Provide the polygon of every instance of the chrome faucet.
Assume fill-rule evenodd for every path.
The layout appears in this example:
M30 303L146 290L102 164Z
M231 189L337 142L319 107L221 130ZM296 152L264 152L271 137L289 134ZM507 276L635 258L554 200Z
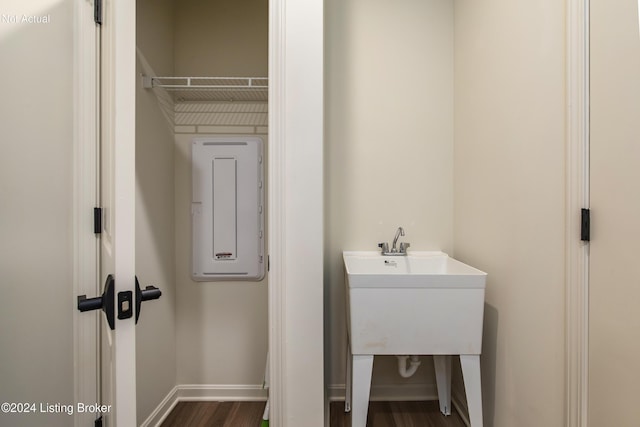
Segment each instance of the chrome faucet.
M400 236L405 236L404 228L399 227L396 232L396 233L392 242L392 247L389 251L389 244L386 242L377 244L381 251L382 255L391 256L407 256L407 248L411 245L405 242L401 242L398 250L397 246L397 242Z
M405 236L405 233L402 227L398 227L392 243L392 247L391 252L397 252L397 246L396 248L397 241L400 236Z

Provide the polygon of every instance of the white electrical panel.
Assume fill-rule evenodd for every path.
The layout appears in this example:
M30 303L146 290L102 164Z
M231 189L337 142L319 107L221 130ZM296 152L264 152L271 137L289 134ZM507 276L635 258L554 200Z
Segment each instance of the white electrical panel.
M264 185L263 142L261 138L253 136L209 137L195 138L192 143L192 278L197 281L235 280L260 281L265 275L264 239Z

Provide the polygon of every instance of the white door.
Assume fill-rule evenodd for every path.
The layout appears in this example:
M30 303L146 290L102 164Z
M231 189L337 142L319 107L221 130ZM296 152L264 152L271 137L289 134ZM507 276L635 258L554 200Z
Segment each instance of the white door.
M589 427L610 426L631 427L640 425L640 306L640 41L636 0L591 0L590 31L591 114L590 145L591 158L590 199L592 227L590 249L589 332Z
M135 329L135 119L135 1L121 0L104 0L101 31L100 122L101 128L100 194L102 210L101 257L100 265L102 282L106 284L109 277L113 278L113 289L114 317L111 326L103 314L101 325L101 399L104 406L103 425L125 427L137 425L136 412Z

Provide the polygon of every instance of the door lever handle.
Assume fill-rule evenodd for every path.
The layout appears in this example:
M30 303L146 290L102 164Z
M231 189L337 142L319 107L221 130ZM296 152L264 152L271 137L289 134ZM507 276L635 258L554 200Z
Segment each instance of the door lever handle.
M95 310L102 309L102 296L98 297L91 298L87 298L85 294L77 297L77 307L80 312L85 312Z
M81 295L77 297L77 307L79 311L84 312L101 309L104 311L109 325L112 331L115 327L114 292L114 279L112 275L108 275L105 285L103 293L101 296L92 298L87 298L86 295Z
M159 299L162 293L157 287L150 285L145 288L145 289L140 291L141 299L141 301L145 301Z
M147 286L144 290L141 290L136 276L136 325L140 315L141 307L141 303L144 301L154 300L159 299L162 293L157 287L151 285Z
M86 295L81 295L77 297L77 309L82 312L102 309L105 312L109 326L112 330L115 329L114 278L110 274L107 278L104 290L102 296L87 299ZM135 319L136 325L140 315L141 303L144 301L154 300L159 299L162 293L157 287L149 285L143 290L141 290L137 277L135 279L135 307L136 305ZM120 310L118 318L132 317L128 312L126 317L120 317ZM125 292L121 292L117 295L125 294ZM130 297L126 300L131 301ZM131 295L131 291L127 292Z

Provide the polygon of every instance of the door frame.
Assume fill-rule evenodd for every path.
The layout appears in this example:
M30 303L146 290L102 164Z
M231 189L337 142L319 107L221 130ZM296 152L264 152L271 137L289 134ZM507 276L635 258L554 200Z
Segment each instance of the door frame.
M77 309L75 298L79 295L99 295L102 291L102 281L100 275L100 240L94 233L94 208L100 206L100 127L99 116L100 30L93 21L94 11L93 0L75 0L73 4L74 16L74 67L74 122L73 237L74 347L74 402L91 404L100 402L100 341L101 315L97 312L93 314L81 314ZM116 108L119 114L114 121L115 153L119 164L125 165L115 176L115 192L130 200L135 190L122 185L135 180L134 171L135 151L131 146L135 125L133 121L135 105L116 97ZM133 95L135 91L135 76L130 71L135 69L135 46L127 46L126 37L131 37L132 22L135 18L135 4L123 3L113 8L113 21L123 23L122 31L116 33L113 42L126 60L117 63L113 76L120 88L119 92ZM117 421L135 419L135 361L120 351L115 354L115 363L120 367L115 376L119 389L111 416ZM135 326L133 318L119 324L120 328L115 336L115 345L121 348L135 348ZM117 281L116 291L133 289L134 263L116 262L115 276L123 279ZM130 234L119 232L122 237L116 257L124 260L133 259L135 240ZM79 413L74 416L74 426L85 426L93 423L96 417L94 413ZM116 224L116 229L129 230L134 217L132 208L131 215L118 213L125 221L119 220ZM133 398L133 404L117 405L120 401L131 402Z
M270 73L269 104L269 251L271 263L269 282L270 417L273 425L284 427L298 425L323 426L327 400L324 388L323 309L323 124L323 0L297 2L290 0L269 0L269 69ZM92 20L93 6L91 0L74 0L74 263L74 295L98 295L100 286L97 269L98 249L95 236L86 231L92 229L92 212L97 200L97 97L96 29ZM77 402L97 402L96 380L97 360L97 315L79 317L74 305L74 394ZM79 417L75 417L75 426L88 425Z
M589 243L580 241L581 215L581 208L589 208L589 0L568 0L566 4L567 9L566 28L566 182L565 256L566 310L565 375L566 415L565 423L566 427L587 427L588 401L589 278Z
M99 272L99 240L92 231L94 226L93 209L99 205L99 196L98 163L99 159L98 96L98 58L97 53L98 31L92 19L93 13L93 4L88 0L75 0L74 5L74 144L73 211L73 298L79 295L95 296L101 294ZM80 313L74 304L73 308L74 346L74 402L99 402L98 382L99 368L99 313ZM79 413L74 416L74 427L84 427L94 422L96 416L91 413Z
M297 426L324 427L328 403L324 382L324 334L323 319L324 281L323 277L324 203L323 175L324 109L323 101L324 85L324 11L323 0L269 0L269 182L268 217L270 270L269 275L269 298L270 406L270 422L279 427Z

